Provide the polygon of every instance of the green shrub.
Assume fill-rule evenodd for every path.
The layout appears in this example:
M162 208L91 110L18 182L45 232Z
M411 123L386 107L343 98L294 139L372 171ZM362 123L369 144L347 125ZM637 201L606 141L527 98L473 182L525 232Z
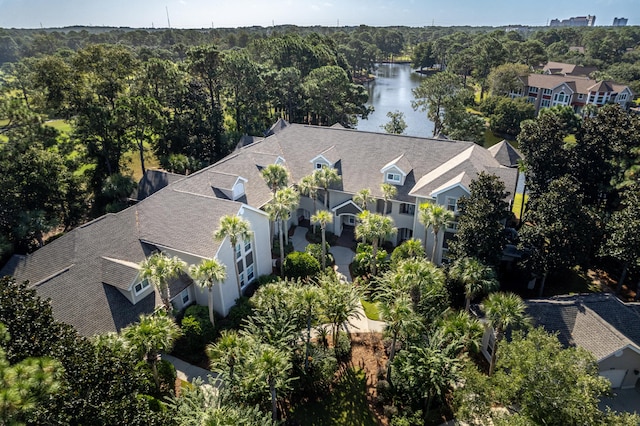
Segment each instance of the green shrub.
M305 249L305 252L313 257L322 265L322 243L318 244L308 244ZM326 265L330 266L335 264L335 260L332 254L329 252L330 246L328 243L325 243L326 261Z
M321 266L317 259L307 253L299 252L295 252L290 254L286 257L283 265L284 271L284 275L289 278L295 279L300 278L308 278L317 275L321 270Z
M249 298L245 296L236 299L236 304L231 308L227 317L217 323L220 329L232 329L239 330L242 323L243 323L244 319L252 315L253 309Z
M356 252L352 266L352 273L356 276L364 276L371 273L373 262L373 249L371 245L359 243L357 247ZM379 249L377 255L377 265L379 274L387 269L389 263L387 253L385 250Z
M272 250L272 258L279 258L280 256L280 247L279 238L275 238L273 243ZM293 242L289 239L289 243L285 245L285 248L284 253L286 257L289 254L294 252Z
M300 378L299 385L297 390L302 398L319 397L328 394L338 369L338 363L332 351L313 345L310 353L308 369L305 373L304 368L304 359L305 353L304 349L299 351L295 364L297 371L293 374Z
M174 395L175 391L175 384L177 376L176 370L172 363L166 360L161 360L158 364L158 373L160 381L160 390L162 395Z
M413 259L420 259L425 257L425 252L421 240L411 239L404 242L393 250L391 256L391 264L395 265L402 260Z
M206 344L215 340L217 332L216 328L211 323L209 318L208 307L199 305L192 305L185 310L184 315L180 323L182 335L175 344L174 349L175 355L192 363L197 363L201 361Z
M351 341L350 336L346 333L341 330L338 334L336 343L334 341L334 348L335 358L341 363L345 363L350 360L351 348Z

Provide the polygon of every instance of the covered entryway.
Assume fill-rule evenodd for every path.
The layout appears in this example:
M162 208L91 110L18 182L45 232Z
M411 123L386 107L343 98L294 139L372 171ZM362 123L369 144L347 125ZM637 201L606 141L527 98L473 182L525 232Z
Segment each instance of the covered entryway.
M351 200L349 200L333 208L332 210L334 214L340 220L336 221L335 232L334 232L336 236L340 236L347 225L353 227L356 225L356 216L363 210L358 206Z

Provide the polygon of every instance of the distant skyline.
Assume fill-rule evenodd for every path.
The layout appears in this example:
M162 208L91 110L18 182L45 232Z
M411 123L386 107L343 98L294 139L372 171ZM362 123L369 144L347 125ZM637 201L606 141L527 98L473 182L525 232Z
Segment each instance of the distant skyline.
M596 15L596 26L611 25L614 17L628 17L628 25L640 25L640 0L542 0L530 1L508 0L260 0L8 0L0 0L0 28L46 28L71 26L75 25L146 28L164 28L168 27L167 10L171 28L210 28L263 26L291 24L302 26L355 26L363 24L373 26L408 26L415 27L432 26L501 26L512 25L545 26L552 19L565 19L576 16Z

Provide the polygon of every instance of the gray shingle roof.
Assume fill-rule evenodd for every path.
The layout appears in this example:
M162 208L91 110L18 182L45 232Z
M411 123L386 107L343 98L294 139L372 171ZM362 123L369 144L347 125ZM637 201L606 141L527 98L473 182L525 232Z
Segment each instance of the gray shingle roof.
M132 199L140 201L144 199L170 184L175 182L185 177L184 175L176 174L161 170L147 170L138 184L137 188L131 196Z
M527 312L534 320L536 324L551 332L557 332L560 342L566 346L580 346L591 352L599 360L612 354L628 345L633 345L640 349L640 316L634 304L625 304L611 294L581 294L583 295L559 296L548 299L535 299L527 301Z
M139 314L152 312L159 303L156 293L133 306L120 292L128 288L137 273L133 265L140 263L156 248L167 248L205 258L214 257L220 245L211 237L222 216L237 213L243 204L228 200L212 186L212 182L222 187L221 177L242 177L246 179L244 202L258 209L271 199L271 191L262 178L260 168L282 157L290 174L291 184L312 173L315 165L309 161L323 152L337 160L343 178L338 188L353 195L360 189L369 188L375 198L383 198L380 186L384 177L380 170L395 159L411 170L398 190L397 200L412 202L416 201L409 193L420 179L432 173L421 187L427 194L459 176L464 185L483 170L505 170L488 151L470 142L445 141L379 133L364 132L336 127L326 128L278 122L271 136L240 149L213 165L186 177L166 175L167 186L124 211L114 214L108 214L74 230L26 257L16 256L0 271L0 275L14 275L18 281L29 280L43 297L51 299L56 318L73 325L83 336L117 330L136 320ZM186 283L175 283L178 292ZM151 171L151 176L163 176Z
M504 140L487 149L498 162L502 165L506 167L516 167L518 164L518 160L522 159L522 154L515 148L505 140Z

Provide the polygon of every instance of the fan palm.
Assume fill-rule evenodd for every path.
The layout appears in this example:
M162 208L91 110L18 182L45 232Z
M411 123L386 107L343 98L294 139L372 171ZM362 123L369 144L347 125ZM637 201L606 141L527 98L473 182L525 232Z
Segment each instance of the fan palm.
M371 190L367 188L363 188L356 193L353 197L353 202L357 205L364 210L368 210L368 205L375 200L371 193Z
M387 209L389 200L395 197L397 193L397 189L396 186L388 183L382 183L381 185L381 189L383 194L384 204L384 208L383 215L387 215Z
M319 224L321 229L322 243L322 265L323 271L326 267L326 229L326 225L333 222L333 216L330 212L326 210L322 210L311 217L311 222Z
M372 253L374 261L372 267L372 275L376 275L377 271L377 267L376 263L378 247L380 240L384 239L397 232L397 230L393 225L393 220L389 217L379 215L365 210L358 215L359 222L355 229L356 238L361 238L372 243Z
M142 279L147 279L155 286L159 293L166 313L171 316L172 312L170 288L169 287L169 280L177 277L185 270L185 263L176 257L171 258L160 252L156 252L140 264L140 275Z
M322 168L314 171L313 176L313 180L319 187L323 189L325 195L324 200L325 209L328 209L329 204L328 200L329 194L328 189L332 184L340 182L341 178L336 169L323 166Z
M279 164L270 164L262 169L261 172L263 178L271 190L274 195L277 190L287 187L289 178L288 173L285 167Z
M451 278L463 284L465 291L465 311L469 312L471 300L484 293L494 291L499 288L499 284L495 277L495 273L491 267L485 265L477 259L468 257L457 259L452 266L449 273Z
M289 219L291 212L299 203L299 194L292 188L285 188L283 189L277 190L272 201L266 206L266 209L273 221L278 223L278 232L280 247L280 257L282 263L284 261L285 251L285 233L287 232L283 225ZM284 271L281 267L281 274L282 276Z
M223 282L227 277L225 265L215 259L203 259L201 263L197 265L193 265L190 270L190 274L201 287L208 289L208 299L209 317L212 324L215 324L213 309L213 300L212 289L214 284Z
M175 342L181 335L181 331L179 327L172 318L163 313L159 313L154 315L141 315L138 323L129 326L122 330L122 335L133 352L139 358L147 361L151 367L155 383L159 390L160 385L159 376L157 366L159 353L171 351Z
M431 227L434 235L434 245L432 250L431 261L435 263L436 252L438 247L438 236L441 228L442 228L455 217L453 213L442 206L432 203L424 203L419 206L419 214L418 218L419 222L423 224L425 228L424 245L426 252L427 236L428 228Z
M235 260L236 247L239 240L243 241L249 239L254 235L250 228L250 223L238 216L232 215L226 215L221 218L219 228L214 233L214 238L219 241L221 241L228 237L231 248L232 255ZM238 297L242 296L242 291L240 278L236 259L233 263L234 263L235 274L238 291Z
M525 312L526 306L523 300L515 294L498 292L490 294L483 303L485 313L495 333L495 342L491 354L489 373L490 377L492 375L495 367L497 349L499 344L504 337L506 331L509 329L521 328L529 326L530 320Z

